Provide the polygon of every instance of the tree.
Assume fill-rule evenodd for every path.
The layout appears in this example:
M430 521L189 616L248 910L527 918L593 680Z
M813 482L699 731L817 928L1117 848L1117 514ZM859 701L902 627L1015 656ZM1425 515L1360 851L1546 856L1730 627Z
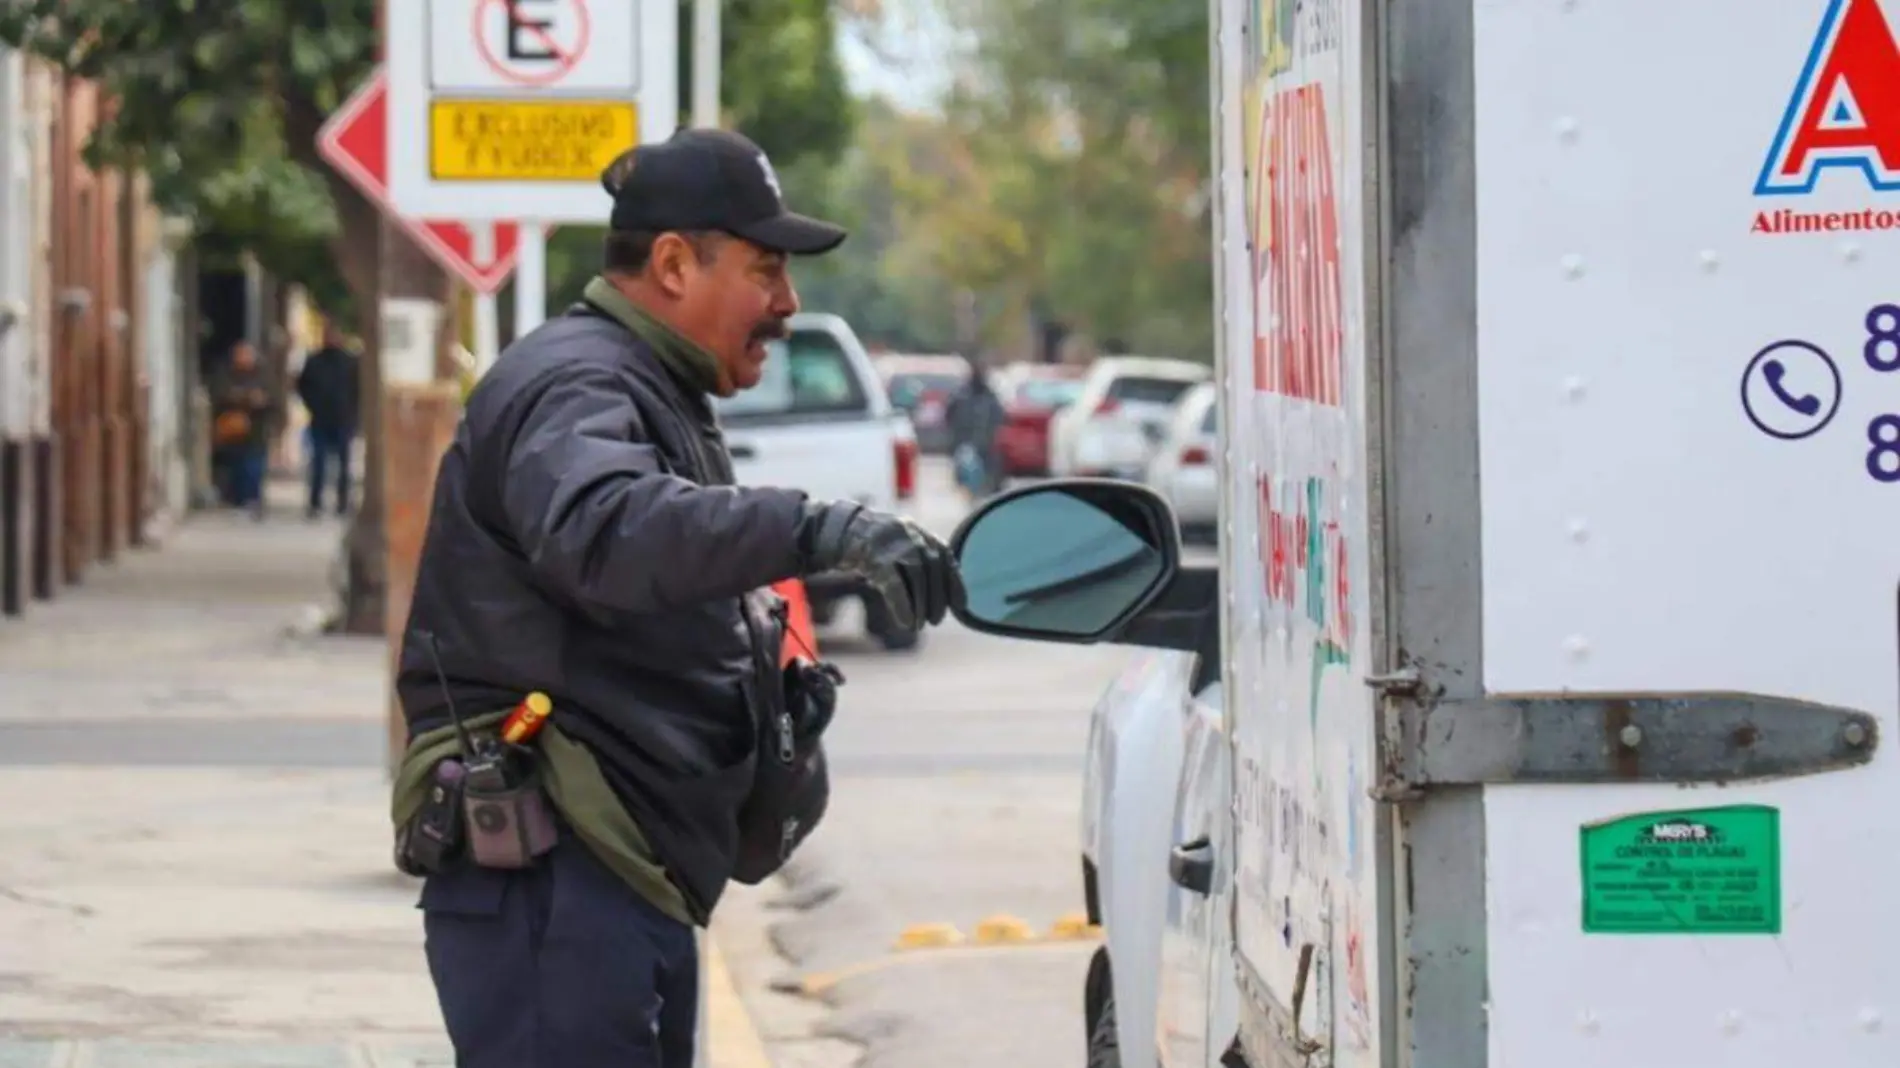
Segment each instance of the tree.
M380 482L380 332L378 292L383 232L381 212L321 160L315 148L320 126L374 68L379 0L141 0L0 0L0 41L49 60L70 75L98 83L114 100L85 149L94 166L144 167L161 208L192 221L202 235L245 250L286 280L305 285L333 315L352 311L365 347L363 358L366 452L365 502L348 536L350 573L344 616L349 630L372 633L381 630L384 559ZM448 279L404 237L396 236L396 250L406 254L404 277L433 292L446 293Z
M320 160L315 136L324 119L367 77L374 63L377 0L332 0L287 4L272 0L147 0L132 5L112 0L7 0L0 4L0 40L54 62L68 74L99 83L114 100L85 150L94 166L145 167L160 206L247 249L300 284L324 273L327 265L308 256L313 244L327 243L349 288L360 296L374 291L362 257L379 221L378 211Z
M143 167L151 174L159 203L226 247L244 248L275 274L308 287L328 313L353 314L365 343L364 380L380 381L378 278L381 271L381 212L317 156L316 135L322 123L373 70L377 35L377 0L0 0L0 41L50 60L71 75L97 82L117 101L86 148L96 166ZM850 137L853 113L833 45L834 22L828 0L726 0L723 97L734 119L778 159L836 155ZM365 502L348 537L351 575L344 615L352 631L381 630L383 563L380 499L380 418L364 420L370 466L365 479ZM598 257L598 235L575 229L558 232L549 264L557 298L582 263L590 274ZM429 292L446 293L447 279L404 237L395 235L393 249L404 262L390 272ZM380 392L366 388L366 408L374 412Z
M1125 340L1136 351L1210 360L1213 347L1207 33L1205 5L1157 3L1152 0L968 0L939 6L972 45L954 65L953 84L932 115L898 116L866 111L879 133L862 138L859 150L876 155L894 194L894 237L882 254L879 276L919 320L947 318L948 292L967 289L981 297L990 340L1031 352L1048 322Z

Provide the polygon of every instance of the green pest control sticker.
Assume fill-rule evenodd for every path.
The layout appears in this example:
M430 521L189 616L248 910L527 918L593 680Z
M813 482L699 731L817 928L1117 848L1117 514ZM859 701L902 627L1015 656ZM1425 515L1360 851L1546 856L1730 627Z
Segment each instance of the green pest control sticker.
M1779 811L1767 806L1744 805L1632 815L1588 825L1581 828L1582 922L1584 932L1612 934L1780 934L1781 927Z

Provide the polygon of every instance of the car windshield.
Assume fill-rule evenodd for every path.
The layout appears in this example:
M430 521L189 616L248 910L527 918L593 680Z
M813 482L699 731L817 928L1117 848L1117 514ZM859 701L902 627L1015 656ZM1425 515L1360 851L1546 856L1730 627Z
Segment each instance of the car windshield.
M1108 396L1120 401L1173 406L1196 382L1177 379L1129 375L1116 378L1109 385Z
M887 387L892 403L900 409L908 410L914 407L925 393L933 391L945 395L952 393L962 385L962 378L954 375L913 372L900 372L891 376Z
M715 398L715 405L722 418L745 418L825 412L858 411L867 407L867 399L848 357L835 337L827 331L796 331L786 340L769 341L761 380L756 386L729 397Z
M1047 407L1059 407L1072 403L1080 393L1082 384L1074 379L1028 379L1020 385L1017 391L1017 400L1023 403Z

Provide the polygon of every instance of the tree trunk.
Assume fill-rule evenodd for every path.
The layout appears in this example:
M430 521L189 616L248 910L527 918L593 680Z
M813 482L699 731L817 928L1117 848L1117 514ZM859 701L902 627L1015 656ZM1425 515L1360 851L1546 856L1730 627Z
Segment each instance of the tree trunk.
M353 298L361 347L359 369L359 425L364 441L364 468L360 477L361 497L343 541L345 568L338 627L347 634L382 634L386 575L383 523L384 509L380 288L383 262L381 233L384 224L380 211L340 180L330 182L340 221L338 258Z
M316 155L316 134L325 116L307 101L286 100L286 137L294 158L325 176L340 223L334 249L354 302L361 342L359 419L364 445L361 499L343 543L347 563L337 629L352 634L372 635L384 633L387 574L382 349L382 301L385 295L418 297L444 303L450 288L446 272L423 252L399 225L385 218L381 210Z

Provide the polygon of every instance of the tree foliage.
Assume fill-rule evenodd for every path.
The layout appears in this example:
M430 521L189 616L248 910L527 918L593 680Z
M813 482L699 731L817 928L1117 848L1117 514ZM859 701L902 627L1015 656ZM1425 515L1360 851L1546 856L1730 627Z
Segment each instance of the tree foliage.
M1144 352L1206 360L1213 350L1207 27L1204 4L1151 0L963 0L938 6L971 46L953 65L953 85L930 114L903 114L888 106L866 105L864 129L833 182L843 202L875 217L872 249L854 239L837 256L862 278L853 286L826 292L852 305L836 308L890 343L940 349L954 342L950 311L960 291L976 296L986 342L1026 356L1041 326L1050 322Z
M317 157L314 140L321 122L371 70L377 0L138 0L0 0L0 41L49 60L69 74L98 83L112 98L85 151L93 164L144 168L152 178L154 196L162 208L189 220L217 245L244 248L275 274L304 283L333 310L347 300L335 250L342 229L335 197L342 188Z

